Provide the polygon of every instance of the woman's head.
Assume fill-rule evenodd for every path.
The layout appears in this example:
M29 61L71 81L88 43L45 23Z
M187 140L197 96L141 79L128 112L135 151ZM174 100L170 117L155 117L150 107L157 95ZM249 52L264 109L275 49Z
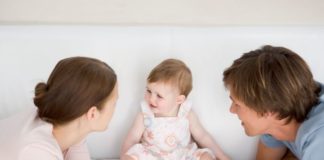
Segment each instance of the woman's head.
M99 110L103 110L107 102L107 99L110 99L112 93L116 92L115 88L117 81L117 77L113 69L105 63L97 59L85 57L71 57L59 61L52 72L47 82L48 83L38 83L35 88L35 93L34 102L38 109L38 116L42 119L51 123L60 125L71 121L87 113L90 108L95 106Z

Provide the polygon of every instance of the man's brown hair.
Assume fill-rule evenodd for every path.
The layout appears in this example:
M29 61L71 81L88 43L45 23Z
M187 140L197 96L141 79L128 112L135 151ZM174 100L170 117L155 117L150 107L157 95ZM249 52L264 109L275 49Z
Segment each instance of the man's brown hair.
M275 47L268 45L260 49L254 50L244 54L239 58L234 61L232 65L223 72L223 80L226 87L241 101L246 105L261 115L268 112L276 113L279 120L280 119L287 118L287 123L294 119L298 122L304 121L311 107L318 102L318 98L319 86L314 80L311 72L307 64L299 55L288 49L283 47Z

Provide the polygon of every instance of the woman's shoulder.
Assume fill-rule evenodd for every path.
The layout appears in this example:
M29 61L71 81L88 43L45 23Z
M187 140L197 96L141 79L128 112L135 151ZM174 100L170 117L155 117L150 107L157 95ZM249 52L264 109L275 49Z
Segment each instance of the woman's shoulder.
M38 153L41 154L33 159L43 159L38 156L41 156L47 154L51 155L55 155L56 152L60 153L59 147L52 134L53 126L50 124L38 118L37 113L37 108L29 108L1 121L0 126L7 129L1 132L4 133L0 135L1 142L0 147L7 151L6 156L10 157L22 156L23 159L26 159L33 154L37 155Z
M54 144L49 141L42 141L36 140L38 141L30 142L29 144L25 144L20 150L19 155L19 159L29 160L36 159L58 160L63 160L63 156L61 150Z
M22 132L21 145L21 151L20 155L26 156L29 157L34 157L37 159L48 159L55 158L55 160L60 159L58 160L63 160L63 156L60 147L57 142L52 133L53 129L53 125L44 121L40 119L36 116L34 120L28 125L24 127L26 127L24 131ZM41 157L43 158L39 158L38 155Z

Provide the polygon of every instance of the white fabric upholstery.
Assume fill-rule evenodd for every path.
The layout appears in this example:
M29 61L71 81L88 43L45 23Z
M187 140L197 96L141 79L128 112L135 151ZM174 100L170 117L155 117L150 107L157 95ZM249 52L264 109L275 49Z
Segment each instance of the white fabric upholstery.
M100 133L92 133L87 140L91 154L93 158L118 157L120 150L121 144L136 114L139 110L145 87L145 78L153 67L166 58L180 58L191 68L194 80L193 89L189 97L193 102L193 107L206 129L211 133L221 146L233 159L246 160L254 159L257 138L246 137L237 117L229 112L230 101L222 82L222 71L243 53L258 48L263 45L268 44L283 46L290 48L300 54L309 64L317 80L324 82L323 68L324 36L324 27L200 27L185 27L115 26L36 26L31 25L21 26L1 25L0 32L0 119L11 115L21 110L25 107L32 107L33 89L37 82L46 80L55 65L60 59L71 56L89 56L102 59L114 68L118 75L119 87L119 99L114 116L107 131Z

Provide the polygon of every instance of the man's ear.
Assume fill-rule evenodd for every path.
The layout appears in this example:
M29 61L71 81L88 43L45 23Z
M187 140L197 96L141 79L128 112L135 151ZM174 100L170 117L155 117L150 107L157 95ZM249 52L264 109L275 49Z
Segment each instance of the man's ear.
M98 118L99 116L99 112L96 106L93 106L87 111L86 116L88 120L93 120Z
M179 97L178 95L176 100L178 104L181 104L185 101L186 97L185 95L179 95Z

